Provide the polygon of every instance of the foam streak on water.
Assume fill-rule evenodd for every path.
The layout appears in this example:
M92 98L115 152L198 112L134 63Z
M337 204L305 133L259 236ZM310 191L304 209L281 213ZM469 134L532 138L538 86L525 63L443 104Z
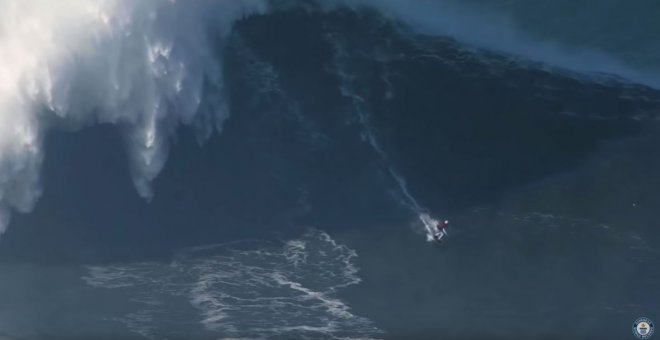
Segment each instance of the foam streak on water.
M337 244L327 233L312 230L300 238L279 244L257 241L247 241L193 248L180 252L170 265L155 263L142 263L88 268L88 275L83 278L92 287L111 289L121 298L135 302L138 309L113 319L122 323L132 331L148 338L170 337L175 336L164 328L169 321L182 324L182 328L202 325L208 332L230 338L268 338L272 337L317 339L326 338L371 338L383 332L369 320L353 314L347 304L334 295L342 288L359 283L358 270L351 261L358 255L346 246ZM186 300L197 311L196 315L177 316L177 320L168 320L173 316L165 313L177 309L172 299Z

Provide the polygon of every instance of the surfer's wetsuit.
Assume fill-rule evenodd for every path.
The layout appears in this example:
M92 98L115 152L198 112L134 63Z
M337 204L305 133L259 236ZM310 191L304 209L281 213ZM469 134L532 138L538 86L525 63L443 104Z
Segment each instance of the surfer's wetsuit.
M439 222L436 226L436 228L438 232L433 235L434 240L436 241L440 241L443 236L446 235L446 230L444 229L448 228L448 226L449 222L446 220L443 222Z

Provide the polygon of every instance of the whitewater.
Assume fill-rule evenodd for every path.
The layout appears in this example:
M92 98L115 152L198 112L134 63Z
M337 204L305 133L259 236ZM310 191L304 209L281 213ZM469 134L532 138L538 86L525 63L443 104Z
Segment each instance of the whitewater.
M133 309L113 317L112 321L124 324L132 332L148 339L176 338L183 328L188 330L187 336L203 333L197 325L214 337L237 338L374 339L383 332L368 319L354 314L346 303L335 297L338 292L361 281L353 259L358 256L354 250L337 243L325 232L312 229L299 238L275 243L261 240L248 240L204 246L181 250L170 263L149 262L100 266L89 266L83 280L92 288L110 290L120 299L133 302ZM181 312L187 303L196 310L188 315Z
M169 140L179 124L196 126L201 140L220 127L228 115L223 97L222 69L219 57L214 50L231 29L233 21L247 14L263 11L265 4L261 1L208 1L184 2L155 0L135 2L104 0L65 0L54 3L36 0L26 1L0 1L0 48L3 52L0 56L0 231L4 231L8 225L10 209L27 212L32 209L40 195L39 173L42 164L45 135L52 127L79 128L95 124L113 123L122 129L131 161L130 169L137 190L146 200L152 196L150 184L165 164ZM201 98L204 87L217 89L213 98Z

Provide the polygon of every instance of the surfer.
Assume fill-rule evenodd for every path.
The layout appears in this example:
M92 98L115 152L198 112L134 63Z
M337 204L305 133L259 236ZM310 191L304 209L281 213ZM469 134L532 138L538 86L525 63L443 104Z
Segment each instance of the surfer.
M445 221L439 222L436 225L436 229L437 229L433 236L434 241L438 242L442 240L447 234L447 229L449 225L449 221L447 220L443 220Z

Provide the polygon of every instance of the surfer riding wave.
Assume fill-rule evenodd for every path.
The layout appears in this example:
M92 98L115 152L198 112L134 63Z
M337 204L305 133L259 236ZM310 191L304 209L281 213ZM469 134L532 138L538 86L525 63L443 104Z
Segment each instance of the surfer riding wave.
M449 226L449 221L447 220L440 221L433 218L427 213L423 213L419 215L419 218L423 224L426 232L427 237L427 241L432 242L436 242L441 243L446 236L448 235L447 230Z

